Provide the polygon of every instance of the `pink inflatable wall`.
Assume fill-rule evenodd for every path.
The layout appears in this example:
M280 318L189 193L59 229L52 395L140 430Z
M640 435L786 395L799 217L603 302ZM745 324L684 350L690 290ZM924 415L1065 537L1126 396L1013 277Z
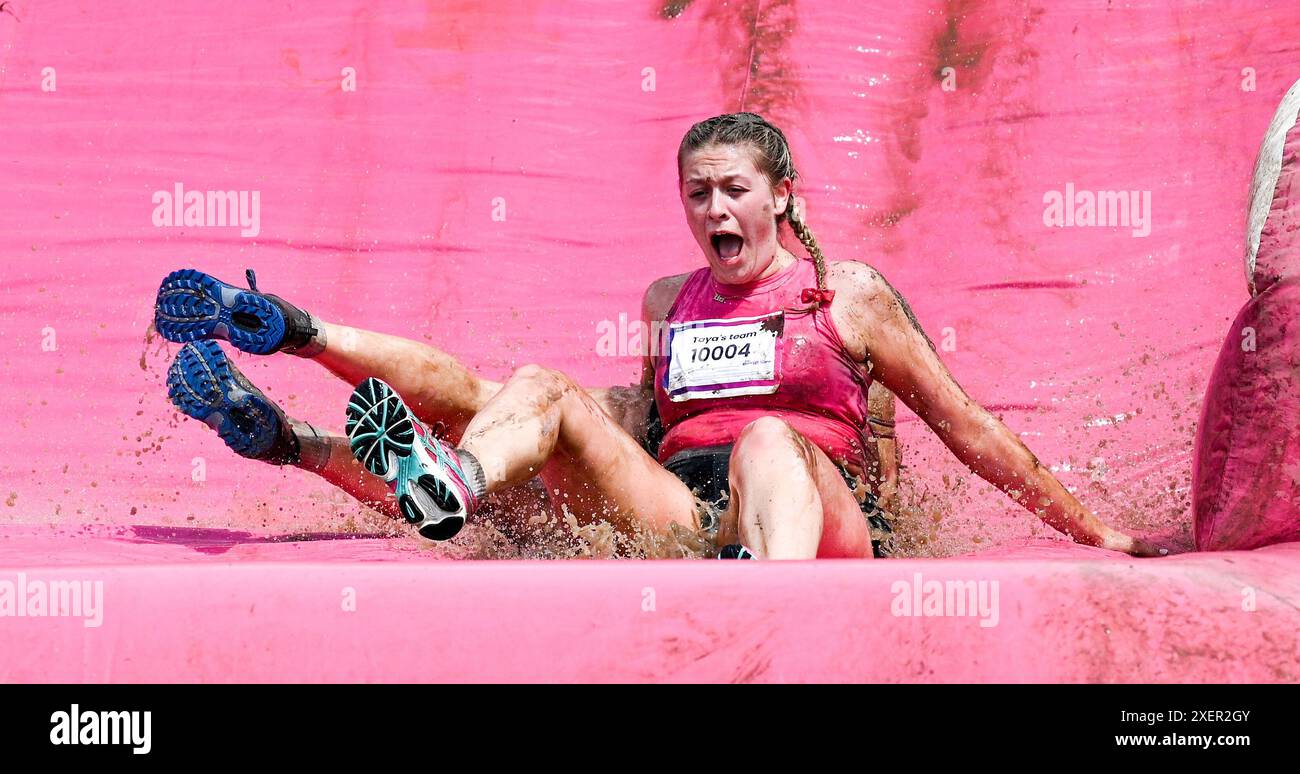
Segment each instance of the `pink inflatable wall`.
M251 463L228 452L212 432L172 410L162 381L175 348L149 335L154 291L166 271L192 265L233 281L253 266L261 284L326 318L431 342L497 380L530 361L560 368L595 387L633 381L636 358L599 354L600 324L637 316L641 292L653 278L702 266L675 193L675 146L692 122L724 111L757 110L782 127L793 144L811 225L830 258L872 263L907 297L960 383L1007 422L1080 499L1113 525L1191 548L1191 449L1205 386L1228 324L1248 297L1241 262L1247 191L1255 150L1280 96L1299 74L1300 6L1290 2L834 2L740 0L256 3L28 2L0 10L0 141L4 150L0 205L0 410L6 420L0 474L6 567L80 563L131 571L120 537L211 550L208 528L262 534L359 532L401 535L392 550L420 556L493 557L513 552L483 534L431 549L306 474ZM898 429L906 461L899 525L903 554L919 557L964 555L1055 534L968 473L905 408ZM240 356L239 367L298 418L339 430L349 387L308 362ZM156 203L181 190L246 192L250 216L244 225L161 225ZM1202 635L1228 649L1226 678L1288 679L1234 649L1240 625L1222 622ZM1208 558L1158 560L1171 594L1216 571ZM955 644L932 679L988 678ZM1295 607L1252 631L1283 633L1268 651L1295 654ZM240 679L220 662L186 673L183 660L162 679ZM150 679L97 661L67 679ZM1090 196L1121 202L1133 208L1101 209L1099 225L1072 206ZM1256 568L1267 586L1295 562L1284 550ZM1108 679L1075 661L1041 679ZM1021 649L1041 623L1031 617L1002 635ZM311 553L338 574L362 555ZM1114 611L1141 604L1137 589L1096 603ZM1184 665L1158 677L1193 680L1200 673ZM0 678L41 679L32 663ZM1273 584L1281 599L1297 599L1295 587ZM17 653L32 641L10 638L3 649ZM1143 679L1137 665L1114 679ZM60 642L82 648L79 630Z
M1230 326L1207 389L1196 441L1193 471L1194 533L1198 550L1247 549L1300 539L1300 391L1300 327L1296 319L1300 294L1300 151L1300 79L1283 98L1263 140L1252 179L1246 246L1247 275L1252 297Z

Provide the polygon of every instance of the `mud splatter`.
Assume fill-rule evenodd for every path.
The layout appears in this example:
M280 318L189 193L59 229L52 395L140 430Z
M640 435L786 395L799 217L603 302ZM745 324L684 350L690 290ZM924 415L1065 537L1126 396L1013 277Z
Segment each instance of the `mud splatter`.
M724 52L717 69L722 80L722 93L733 96L732 110L758 112L780 124L781 115L795 115L802 100L801 91L791 53L790 40L799 27L795 0L742 0L735 2L713 0L705 5L698 18L708 29L699 34L708 40L709 49ZM676 19L692 4L692 0L669 0L656 13L663 19Z
M146 330L144 337L141 354L138 363L142 371L148 373L150 369L150 359L167 353L167 342L159 335L155 326L151 323Z
M917 209L920 203L918 198L910 193L903 193L896 196L893 205L886 209L869 212L865 218L867 225L877 228L893 228Z
M663 5L659 12L660 16L665 19L674 19L678 17L691 5L694 0L668 0Z
M974 23L966 24L978 10L978 4L965 0L948 0L943 11L943 26L935 36L933 43L935 62L932 75L936 81L941 82L945 79L944 69L950 67L961 72L963 76L974 75L970 85L977 85L987 71L987 67L981 68L992 44L992 38L977 33L972 34Z

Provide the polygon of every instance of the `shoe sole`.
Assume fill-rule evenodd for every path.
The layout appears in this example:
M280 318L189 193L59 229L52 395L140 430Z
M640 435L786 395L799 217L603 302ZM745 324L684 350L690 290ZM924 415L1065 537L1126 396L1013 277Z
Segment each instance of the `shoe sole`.
M717 558L721 560L755 560L756 558L750 550L741 544L730 544L723 547L718 553Z
M346 430L353 455L369 471L393 485L403 518L425 538L437 541L447 540L456 535L466 520L460 515L447 515L446 511L460 510L460 504L432 472L438 467L417 438L414 425L417 421L396 392L381 380L372 377L361 383L354 392L347 406Z
M270 448L280 432L281 418L270 401L260 394L250 391L240 384L238 371L215 341L202 341L185 344L169 369L167 381L169 400L183 413L212 427L231 449L242 456L256 458Z
M285 321L278 306L261 294L226 284L205 273L190 268L170 273L163 281L157 295L155 319L156 328L165 339L179 343L219 339L228 341L240 351L261 355L273 353L285 336Z

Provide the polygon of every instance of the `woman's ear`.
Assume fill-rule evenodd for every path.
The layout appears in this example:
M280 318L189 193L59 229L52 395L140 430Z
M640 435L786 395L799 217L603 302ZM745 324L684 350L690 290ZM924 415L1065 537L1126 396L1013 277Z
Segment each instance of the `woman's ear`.
M785 213L789 204L790 196L792 192L792 181L788 178L783 178L781 182L773 188L774 200L775 209L778 215Z

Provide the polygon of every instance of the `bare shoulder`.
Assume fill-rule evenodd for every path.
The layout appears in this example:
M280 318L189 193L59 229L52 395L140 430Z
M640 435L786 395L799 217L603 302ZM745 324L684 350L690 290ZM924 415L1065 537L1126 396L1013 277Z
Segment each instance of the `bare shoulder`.
M839 295L846 296L856 302L863 302L882 294L885 298L893 296L893 289L878 270L868 264L856 261L836 261L828 263L827 272L827 286Z
M679 274L663 277L652 282L648 287L643 298L643 313L648 320L658 320L663 319L674 302L682 287L693 272L687 272Z
M928 340L908 302L886 279L878 270L865 263L853 261L839 261L829 265L827 272L827 287L836 291L836 298L832 306L833 318L850 348L861 345L881 326L897 328L912 328Z
M864 330L878 321L881 315L887 314L895 296L893 289L879 271L867 264L856 261L835 261L827 266L827 286L836 292L836 298L831 307L836 324L847 335Z

